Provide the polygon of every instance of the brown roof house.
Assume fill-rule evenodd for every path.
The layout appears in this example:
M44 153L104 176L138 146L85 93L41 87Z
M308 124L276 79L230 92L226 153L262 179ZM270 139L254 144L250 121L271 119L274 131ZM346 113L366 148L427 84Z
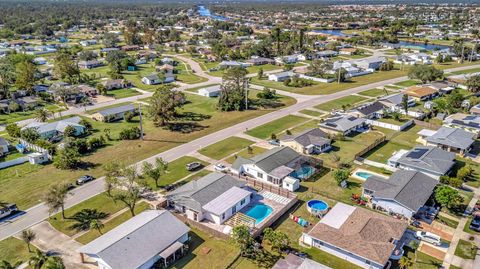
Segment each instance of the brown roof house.
M439 95L439 91L432 87L428 86L413 86L411 87L410 87L405 90L405 94L406 94L414 99L414 100L419 101L423 101L430 100L434 98Z
M392 217L361 208L352 206L338 202L309 232L304 232L300 240L305 244L322 250L363 268L384 268L389 259L400 259L403 254L402 248L404 244L403 236L408 224L404 221L392 218Z

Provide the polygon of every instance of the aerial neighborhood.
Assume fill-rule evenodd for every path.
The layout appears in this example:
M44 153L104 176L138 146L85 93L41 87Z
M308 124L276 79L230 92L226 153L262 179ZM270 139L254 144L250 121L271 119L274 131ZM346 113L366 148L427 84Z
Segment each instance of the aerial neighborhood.
M88 268L111 269L205 268L214 269L384 269L480 269L480 5L474 1L416 3L412 1L377 1L329 3L325 1L224 1L203 3L191 1L29 1L0 1L0 201L0 269L25 268L41 269Z

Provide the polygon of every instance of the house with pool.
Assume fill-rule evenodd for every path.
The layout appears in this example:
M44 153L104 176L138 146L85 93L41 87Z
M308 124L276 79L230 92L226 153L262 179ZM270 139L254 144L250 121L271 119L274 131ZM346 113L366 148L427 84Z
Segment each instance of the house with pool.
M296 151L289 147L279 146L248 159L239 156L232 165L231 171L235 174L242 175L246 175L258 181L284 187L289 189L290 183L297 184L300 180L307 179L315 173L315 169L314 165L318 165L319 163L314 164L314 159L296 152ZM289 182L288 186L283 184L284 181Z
M377 210L391 214L399 215L409 219L418 212L420 208L424 206L432 194L439 181L421 172L410 170L398 170L391 175L388 179L373 175L368 177L362 188L362 196L368 199L368 205Z
M289 198L264 190L256 190L247 185L247 182L223 173L213 172L197 180L193 180L177 189L167 193L165 197L169 208L183 215L188 219L205 225L222 233L229 234L234 226L243 224L257 230L262 229L274 220L272 218L274 214L288 209L296 200L293 196Z
M366 209L352 206L339 202L314 226L305 230L301 236L300 241L307 246L314 247L361 267L371 269L371 268L380 269L384 268L389 260L399 260L403 255L403 246L408 239L405 233L408 225L407 222Z

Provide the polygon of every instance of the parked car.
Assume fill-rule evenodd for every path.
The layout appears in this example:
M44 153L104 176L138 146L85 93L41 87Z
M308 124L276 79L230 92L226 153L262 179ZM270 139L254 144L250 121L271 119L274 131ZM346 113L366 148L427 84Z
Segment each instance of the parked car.
M214 170L220 172L226 172L228 170L226 166L222 164L218 164L214 165Z
M433 244L438 246L441 245L441 240L440 236L437 235L429 232L421 231L417 231L415 235L416 238L423 241Z
M198 169L202 167L202 164L198 162L194 162L186 164L186 169L189 171L193 171Z
M475 231L480 232L480 214L476 213L478 214L474 214L472 221L469 227L471 229Z
M5 217L9 216L18 211L16 204L7 204L6 206L2 207L0 207L0 219L4 218Z
M82 185L95 179L93 176L87 175L83 175L85 176L81 176L78 180L77 178L76 183L78 185Z

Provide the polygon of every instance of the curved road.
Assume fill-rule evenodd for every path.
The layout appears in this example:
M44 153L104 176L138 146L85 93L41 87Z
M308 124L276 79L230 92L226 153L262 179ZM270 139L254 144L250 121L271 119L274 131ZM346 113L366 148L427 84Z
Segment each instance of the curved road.
M409 79L405 76L401 77L377 82L345 90L333 94L318 96L303 96L296 104L246 121L186 143L151 157L137 163L135 167L141 167L141 163L145 162L153 162L155 158L160 157L169 162L216 142L243 132L248 128L249 129L259 126L274 120L299 111L306 108L333 100L366 90L391 84ZM46 205L42 203L27 210L25 215L0 223L0 241L42 221L49 217L48 209ZM104 178L102 177L88 184L73 190L72 195L68 197L65 208L68 208L104 191ZM211 77L203 71L197 63L184 57L177 57L189 63L198 75ZM445 70L450 72L455 71L466 70L480 67L480 65L472 65ZM212 80L201 84L191 85L187 87L194 87L203 85L212 84ZM215 77L213 83L221 78Z

